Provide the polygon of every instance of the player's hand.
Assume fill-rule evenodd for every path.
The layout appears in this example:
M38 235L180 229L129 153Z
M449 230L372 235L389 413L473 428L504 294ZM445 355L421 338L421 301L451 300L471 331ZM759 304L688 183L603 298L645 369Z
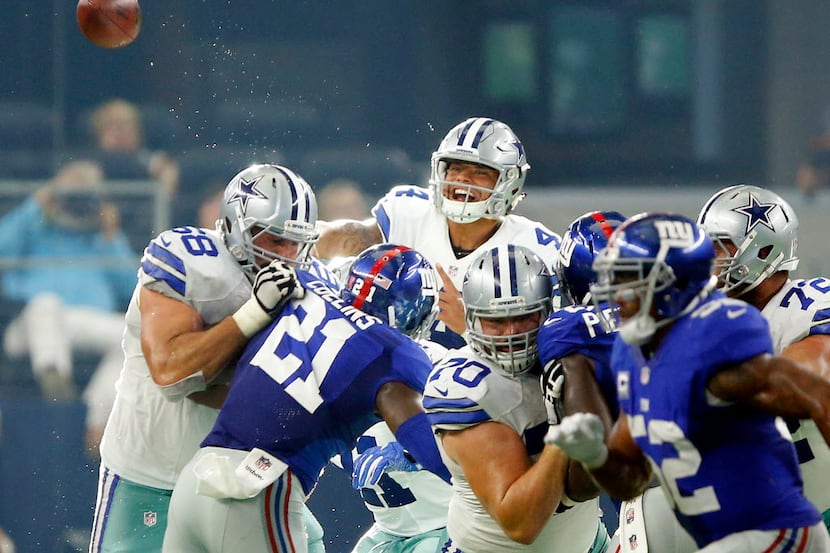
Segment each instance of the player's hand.
M555 445L567 453L570 458L581 462L589 469L597 468L604 464L608 456L608 450L604 440L604 425L598 416L592 413L575 413L564 418L559 425L551 426L544 439L545 443L549 445Z
M256 299L262 310L272 318L279 314L286 302L293 297L300 298L304 295L304 290L299 284L294 267L281 260L275 260L259 271L254 280L252 291L252 297Z
M273 320L281 311L285 304L292 298L303 298L304 290L299 282L294 268L286 262L279 260L274 260L267 266L259 271L254 280L251 298L232 316L245 337L250 337Z
M378 446L370 448L355 458L352 476L352 487L356 489L376 485L382 475L387 472L396 471L412 472L420 470L420 466L408 457L400 442L393 441L382 447Z
M436 269L443 282L443 286L439 291L439 312L437 319L445 323L448 328L459 335L463 335L466 329L465 313L464 306L461 294L455 286L449 276L440 264L436 264Z
M562 419L562 391L565 380L564 370L560 362L551 362L544 368L540 379L540 383L544 398L549 424L554 425L559 424Z

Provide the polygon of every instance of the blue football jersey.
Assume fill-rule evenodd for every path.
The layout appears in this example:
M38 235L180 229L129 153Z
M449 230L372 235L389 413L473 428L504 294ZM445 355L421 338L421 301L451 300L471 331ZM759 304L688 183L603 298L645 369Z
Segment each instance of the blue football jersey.
M726 298L716 291L692 312L676 321L651 358L645 359L640 348L626 344L619 338L614 342L612 361L620 406L629 416L629 427L637 443L651 459L679 521L701 546L733 533L751 529L763 530L812 526L820 520L817 510L802 496L802 483L794 447L780 419L745 406L720 400L707 391L707 384L712 376L724 367L773 350L767 323L758 310L741 301Z
M545 321L539 332L537 340L540 359L543 366L547 366L552 361L562 359L573 354L581 354L591 359L594 363L595 376L613 417L617 415L617 404L614 378L610 368L611 354L616 333L606 331L594 309L586 306L567 306L552 313Z
M297 271L307 292L301 300L291 300L274 322L251 339L237 366L230 390L213 428L201 445L244 450L261 448L286 463L300 479L306 493L311 492L320 472L332 456L339 453L348 455L358 436L381 419L374 413L376 393L386 382L399 381L421 392L432 365L424 350L409 338L375 318L347 305L327 283L303 271Z

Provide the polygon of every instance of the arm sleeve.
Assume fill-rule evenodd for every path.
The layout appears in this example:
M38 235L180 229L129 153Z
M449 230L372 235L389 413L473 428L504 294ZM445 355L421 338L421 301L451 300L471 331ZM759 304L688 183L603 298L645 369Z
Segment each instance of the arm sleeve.
M398 429L396 438L420 465L449 483L451 479L450 474L441 457L437 444L435 436L425 413L421 413L406 420Z

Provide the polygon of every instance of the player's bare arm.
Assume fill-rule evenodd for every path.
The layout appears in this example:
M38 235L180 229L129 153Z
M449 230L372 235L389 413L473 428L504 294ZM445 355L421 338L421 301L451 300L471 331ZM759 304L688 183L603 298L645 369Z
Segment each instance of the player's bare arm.
M567 456L558 448L546 446L534 464L528 456L525 444L512 428L504 424L490 421L459 431L442 431L442 442L447 455L461 465L472 489L487 511L498 523L508 537L520 543L529 544L535 540L561 501L568 462Z
M392 432L396 433L401 424L410 418L424 412L421 402L422 395L402 382L392 381L384 384L378 391L376 398L376 410L384 419Z
M384 240L381 231L373 217L362 221L344 219L332 221L318 221L317 226L320 236L312 251L313 255L319 259L328 260L338 256L345 256L356 255L372 245L380 243Z
M206 381L210 383L224 368L233 364L247 341L230 315L211 328L206 328L200 314L189 305L142 287L139 299L142 320L141 339L142 349L154 381L158 386L169 386L201 371Z
M602 466L591 471L592 475L597 481L611 496L624 500L630 500L640 495L647 489L652 478L652 469L649 461L632 437L628 423L628 416L621 411L606 441L608 449L608 458Z
M594 368L592 360L582 354L573 354L561 359L561 365L565 377L562 391L563 397L563 412L565 416L579 412L587 412L596 414L601 420L605 428L605 436L610 435L613 424L613 420L607 405L602 399L603 395L594 375ZM582 463L571 459L568 474L566 489L567 496L576 501L585 501L599 495L600 489Z
M826 379L830 379L830 335L821 334L808 336L801 340L792 344L784 349L780 354L783 357L799 362L806 368Z
M826 442L830 443L830 381L811 371L802 364L783 357L764 354L752 358L723 370L713 375L708 384L709 391L722 400L744 403L774 415L815 421Z

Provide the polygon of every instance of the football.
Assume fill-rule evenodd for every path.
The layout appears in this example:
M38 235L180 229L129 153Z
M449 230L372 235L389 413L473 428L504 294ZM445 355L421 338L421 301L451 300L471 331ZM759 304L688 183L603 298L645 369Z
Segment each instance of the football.
M107 48L117 48L125 46L133 42L139 34L141 26L141 10L137 0L79 0L76 11L77 21L80 29L89 41L100 47Z

